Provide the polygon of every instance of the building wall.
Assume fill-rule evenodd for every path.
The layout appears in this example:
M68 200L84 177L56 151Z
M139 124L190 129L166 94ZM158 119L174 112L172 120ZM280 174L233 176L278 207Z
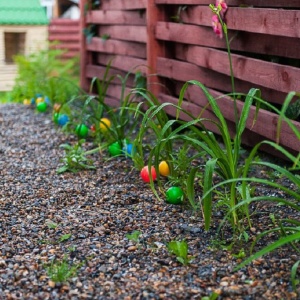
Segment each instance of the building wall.
M47 47L48 33L48 26L28 26L6 25L0 27L0 91L9 91L12 89L17 73L17 66L14 64L7 64L5 61L5 41L4 34L5 32L26 33L25 42L25 55L28 55L46 47Z

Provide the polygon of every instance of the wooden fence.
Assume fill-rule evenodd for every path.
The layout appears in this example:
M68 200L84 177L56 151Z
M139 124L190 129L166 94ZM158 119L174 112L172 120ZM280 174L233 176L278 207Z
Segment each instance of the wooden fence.
M162 102L177 103L180 90L185 82L192 79L204 83L213 96L219 96L232 92L229 63L225 40L215 36L211 26L213 13L209 7L213 0L102 0L99 8L84 10L85 4L92 1L82 0L81 5L82 14L81 23L81 30L89 33L89 39L82 35L81 44L81 86L87 90L93 77L102 77L106 66L113 57L111 73L123 74L140 70L148 78L148 86ZM227 0L228 8L226 19L229 35L233 70L235 78L235 90L246 94L252 86L261 89L263 99L280 107L289 91L300 91L300 0ZM261 110L254 126L253 121L256 109L253 107L244 137L244 143L251 145L263 139L276 140L278 116L269 111ZM183 104L186 109L196 115L206 106L207 101L199 88L189 87ZM289 149L299 152L300 142L286 123L282 123L280 143ZM224 97L218 101L222 111L234 135L234 112L232 99ZM107 101L117 106L121 87L117 82L109 88ZM202 116L215 119L209 107ZM129 88L134 85L133 74L128 83ZM244 104L238 100L238 107L240 111ZM216 128L208 124L211 130L217 132ZM293 123L300 129L299 121ZM174 111L167 111L173 116Z
M51 43L55 41L59 43L55 47L58 49L66 50L62 57L64 59L72 58L79 55L80 49L80 33L79 20L62 19L56 18L58 19L52 19L50 23L48 32L49 36L48 38Z

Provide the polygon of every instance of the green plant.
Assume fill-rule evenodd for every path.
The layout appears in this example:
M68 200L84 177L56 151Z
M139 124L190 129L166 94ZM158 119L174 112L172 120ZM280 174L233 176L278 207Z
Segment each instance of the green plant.
M65 234L61 236L58 241L59 243L69 240L71 238L72 234Z
M177 260L184 265L187 265L195 258L193 257L188 256L188 245L186 241L185 240L179 241L173 240L175 241L168 242L167 244L167 248L170 253L175 255Z
M53 223L50 219L47 223L46 221L46 226L47 224L48 228L52 229L56 229L58 226L58 224L54 222Z
M93 161L85 156L89 154L89 153L84 151L83 147L82 149L82 144L86 141L84 139L80 139L74 146L72 146L68 144L63 144L59 146L65 150L65 156L60 160L65 164L57 169L58 174L68 171L73 172L78 172L79 170L86 169L95 169L95 166L93 166Z
M50 44L48 48L27 56L21 56L19 55L14 58L18 68L18 74L12 92L8 94L12 100L19 103L25 99L35 98L38 93L44 96L48 96L51 101L54 102L64 103L73 95L75 91L79 92L78 85L78 72L75 71L78 60L77 58L72 59L63 62L60 58L64 51L55 48L56 44Z
M126 238L131 241L133 241L137 243L139 242L139 236L143 233L141 232L136 230L134 231L130 234L126 234Z
M176 15L172 16L171 15L171 19L178 23L183 23L181 17L181 13L187 9L187 6L185 5L180 5L177 10L177 11Z
M219 297L220 296L219 293L215 292L212 292L209 296L205 296L200 299L203 300L217 300Z
M73 277L77 276L78 269L82 267L83 263L79 263L75 264L70 262L65 255L64 257L61 261L53 260L50 264L46 266L46 271L50 279L51 280L56 283L62 283L67 281Z
M111 60L106 67L102 79L95 77L92 80L90 88L90 93L83 96L71 99L68 104L72 109L73 115L73 119L80 123L91 125L93 125L94 129L93 135L95 144L97 144L99 148L94 149L94 152L106 148L111 144L115 142L119 143L121 149L129 142L133 132L136 128L138 123L137 117L135 116L143 112L138 112L138 100L136 96L130 94L126 94L126 84L131 72L129 72L123 77L119 75L112 74L111 67ZM106 104L108 94L111 84L118 80L121 82L121 87L118 107L114 108ZM142 75L137 75L135 84L142 85ZM109 120L109 126L103 122L103 116Z
M293 103L289 104L285 112L286 117L290 118L290 119L294 120L298 118L300 114L300 99L298 99Z

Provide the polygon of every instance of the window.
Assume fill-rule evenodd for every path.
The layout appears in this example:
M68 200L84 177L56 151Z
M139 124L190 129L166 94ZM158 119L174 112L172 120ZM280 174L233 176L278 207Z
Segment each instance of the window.
M25 33L6 32L4 33L5 53L5 62L9 64L14 62L13 57L16 55L24 55L25 53Z

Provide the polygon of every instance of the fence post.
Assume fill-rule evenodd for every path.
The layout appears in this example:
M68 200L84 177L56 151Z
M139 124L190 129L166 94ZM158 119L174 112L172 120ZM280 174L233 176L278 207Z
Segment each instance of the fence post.
M164 56L164 45L158 42L155 35L156 29L156 25L158 21L163 19L163 11L159 9L159 7L155 4L155 0L147 0L147 66L149 67L147 80L148 84L148 89L157 97L161 90L161 80L157 75L157 56Z
M88 63L88 56L86 46L86 38L83 32L83 29L86 28L86 12L87 0L81 0L79 1L80 5L80 85L83 90L88 91L89 87L89 84L86 75L86 67Z

